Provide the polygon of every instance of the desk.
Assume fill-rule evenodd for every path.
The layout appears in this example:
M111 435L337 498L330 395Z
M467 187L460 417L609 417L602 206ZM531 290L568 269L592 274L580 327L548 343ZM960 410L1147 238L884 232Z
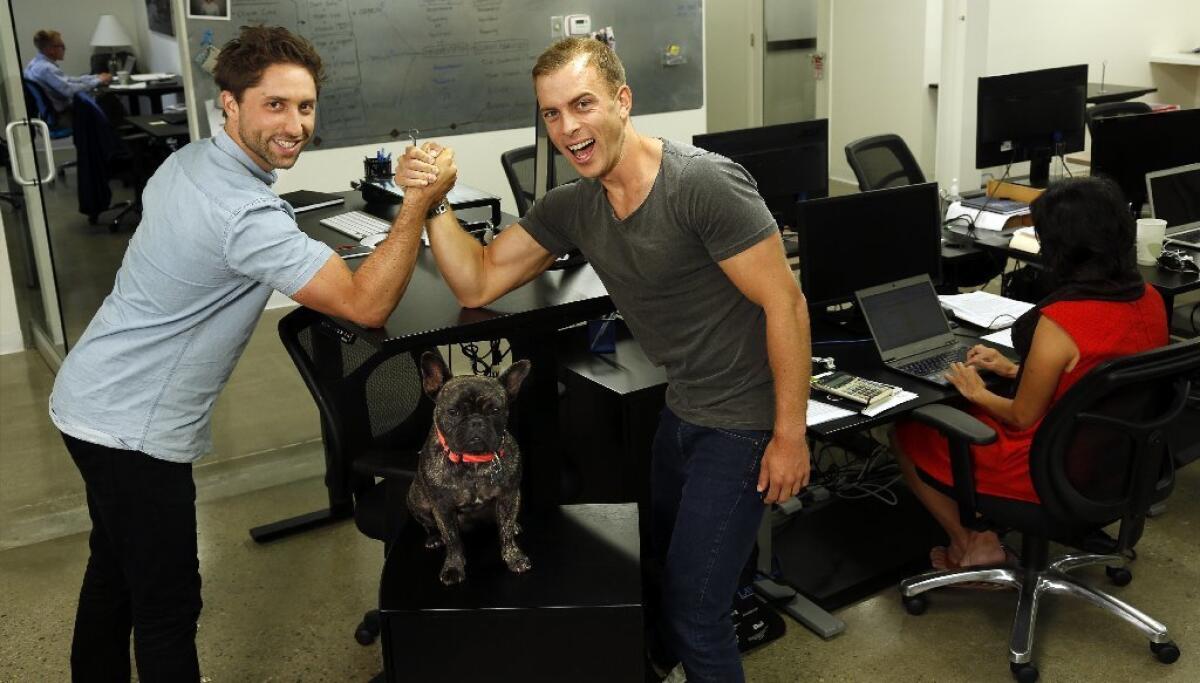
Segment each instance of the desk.
M329 318L346 343L360 340L379 353L390 355L440 345L499 338L509 339L513 357L532 360L532 370L523 385L509 426L521 443L525 473L523 485L526 506L557 505L562 477L562 457L558 423L558 385L553 333L564 326L609 314L615 309L597 275L588 264L567 270L548 271L485 308L465 309L460 305L442 279L430 250L421 248L406 293L383 327L369 330L349 321ZM344 518L353 514L350 491L329 488L330 509L255 528L250 534L261 543ZM344 192L345 204L303 213L298 218L299 227L310 236L334 247L352 240L319 224L320 219L353 210L362 210L389 220L395 216L397 206L367 205L358 192ZM464 218L489 216L487 208L459 211ZM366 259L354 259L346 262L354 270Z
M177 77L169 80L147 82L145 88L128 89L119 87L105 86L98 88L98 93L109 93L127 98L129 114L136 116L141 114L140 97L145 96L149 98L152 114L163 114L163 96L169 94L182 93L184 88L181 80Z
M1086 103L1095 104L1128 101L1147 94L1157 92L1157 88L1146 86L1130 86L1111 84L1087 83L1087 90Z
M125 120L140 130L148 134L153 139L166 140L170 138L179 138L190 139L187 120L180 123L170 123L164 120L161 113L156 114L128 116Z
M1155 287L1163 298L1167 311L1169 321L1174 307L1174 297L1188 292L1200 289L1200 273L1179 273L1160 268L1156 265L1148 266L1139 265L1138 268L1145 282ZM974 244L982 248L993 251L1023 262L1040 265L1040 255L1009 248L1008 244L1012 231L975 230ZM966 235L966 228L958 226L950 226L946 228L960 235Z

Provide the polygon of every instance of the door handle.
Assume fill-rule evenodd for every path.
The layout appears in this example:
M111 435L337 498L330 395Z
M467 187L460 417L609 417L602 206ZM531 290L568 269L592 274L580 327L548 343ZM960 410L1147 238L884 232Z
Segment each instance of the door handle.
M10 159L10 166L13 177L20 185L31 186L50 182L55 177L55 170L48 126L45 122L36 118L11 122L6 126L5 133L7 142L11 152ZM44 149L47 165L47 174L45 178L35 178L31 180L25 178L20 174L17 148L15 143L14 132L17 126L24 126L28 127L32 124L41 126L46 143ZM30 136L31 144L34 138L32 130Z

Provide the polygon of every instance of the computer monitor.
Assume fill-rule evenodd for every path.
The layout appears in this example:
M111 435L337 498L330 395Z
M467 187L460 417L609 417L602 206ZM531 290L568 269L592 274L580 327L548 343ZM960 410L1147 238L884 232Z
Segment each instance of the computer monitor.
M797 203L810 199L828 197L828 119L815 120L693 136L693 145L724 156L743 166L755 180L760 194L780 225L795 226Z
M803 202L799 206L799 252L802 289L810 305L821 307L854 301L855 291L925 273L935 282L941 281L941 217L937 183L932 182Z
M1152 172L1200 162L1200 108L1125 116L1103 117L1094 119L1092 125L1091 174L1108 176L1118 184L1133 207L1139 209L1146 199L1145 175Z
M1052 157L1084 150L1087 65L1079 65L982 78L978 81L977 101L976 168L985 168L1030 160L1029 184L1035 187L1046 187L1049 177L1049 164Z
M1172 232L1200 228L1200 163L1158 171L1146 174L1146 183L1152 216L1166 221L1168 231Z

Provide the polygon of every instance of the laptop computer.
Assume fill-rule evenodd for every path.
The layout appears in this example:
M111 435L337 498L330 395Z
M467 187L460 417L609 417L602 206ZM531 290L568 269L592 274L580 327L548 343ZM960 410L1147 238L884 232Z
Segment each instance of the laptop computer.
M964 361L969 347L960 342L952 331L941 307L929 275L920 275L857 291L855 296L884 364L893 370L944 386L950 383L944 377L951 363Z
M1146 178L1147 190L1152 216L1166 220L1167 224L1165 243L1200 250L1200 162L1168 169L1147 173Z

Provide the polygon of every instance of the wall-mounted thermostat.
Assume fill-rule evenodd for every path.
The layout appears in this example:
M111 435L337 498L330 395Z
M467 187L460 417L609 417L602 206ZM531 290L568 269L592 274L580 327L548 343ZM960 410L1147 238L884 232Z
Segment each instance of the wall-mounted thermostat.
M584 14L574 14L565 16L565 27L567 36L575 36L588 35L592 32L590 15Z

